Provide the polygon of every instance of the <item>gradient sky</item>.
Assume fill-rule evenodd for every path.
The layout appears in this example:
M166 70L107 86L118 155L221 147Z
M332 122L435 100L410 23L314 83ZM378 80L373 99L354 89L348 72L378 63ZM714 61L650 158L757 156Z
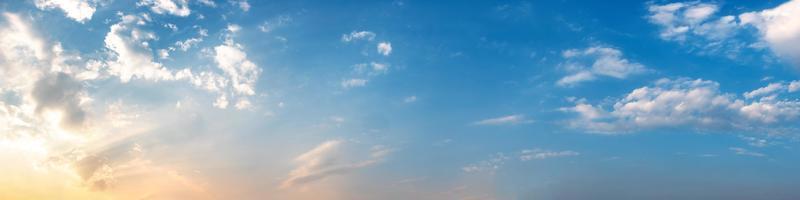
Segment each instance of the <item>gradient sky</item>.
M782 1L570 1L368 1L142 0L25 0L0 2L0 192L1 199L503 199L800 199L800 53L800 0Z

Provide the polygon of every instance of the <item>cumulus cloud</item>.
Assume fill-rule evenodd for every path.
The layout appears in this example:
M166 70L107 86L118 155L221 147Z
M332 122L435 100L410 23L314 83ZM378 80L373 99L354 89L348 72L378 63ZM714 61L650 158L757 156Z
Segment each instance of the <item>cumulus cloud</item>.
M96 2L93 0L35 0L34 3L38 9L48 10L57 8L62 10L70 18L80 23L83 23L91 19L92 16L96 9Z
M331 176L345 174L360 169L372 166L383 162L386 156L390 154L391 150L383 146L372 146L366 153L362 150L348 149L348 145L354 145L341 140L330 140L323 143L295 158L295 162L299 165L290 172L287 179L285 179L280 187L284 189L313 182L322 180Z
M413 96L409 96L403 99L403 102L406 103L412 103L417 101L417 96L411 95Z
M647 69L641 64L630 61L623 57L623 53L619 50L615 48L603 46L595 46L584 49L570 49L562 52L562 57L566 60L560 65L571 74L564 77L557 81L557 85L562 86L574 86L583 82L594 80L598 77L610 77L618 79L624 79L632 75L644 73Z
M519 159L522 161L538 160L561 157L576 156L580 155L580 153L575 151L568 150L564 151L555 151L540 149L534 149L532 150L522 150L520 153Z
M218 66L226 75L230 77L231 83L236 93L244 95L253 95L255 94L254 90L256 82L260 76L261 70L251 61L247 58L247 54L243 50L241 45L233 42L227 42L225 44L214 47L215 52L214 59Z
M349 34L346 34L342 35L341 40L344 42L349 42L353 41L362 40L372 41L376 36L376 34L372 32L368 31L354 31Z
M776 7L756 12L749 12L739 15L740 20L742 25L751 25L757 28L760 34L762 40L766 41L769 45L770 49L778 55L787 58L796 64L800 65L800 0L791 0Z
M386 56L390 55L392 51L392 48L391 43L387 42L380 42L377 46L377 51L378 53L383 55Z
M158 14L169 14L183 17L188 16L191 12L188 6L188 0L142 0L137 3L138 6L146 6L150 7L151 11Z
M776 131L782 128L796 128L798 117L800 117L800 101L777 98L780 97L755 99L741 98L734 94L720 92L718 82L699 79L693 80L684 78L675 80L665 79L658 80L654 85L642 87L634 90L615 102L610 110L606 110L600 105L593 105L579 102L574 106L560 109L563 111L578 114L577 118L568 122L571 126L595 133L623 133L646 129L671 127L676 128L680 127L713 131L729 130L752 131ZM748 92L748 96L755 96L761 92Z
M515 115L502 116L500 117L481 120L473 123L475 125L512 125L524 123L529 123L533 122L532 120L528 119L523 115L519 114L513 114Z

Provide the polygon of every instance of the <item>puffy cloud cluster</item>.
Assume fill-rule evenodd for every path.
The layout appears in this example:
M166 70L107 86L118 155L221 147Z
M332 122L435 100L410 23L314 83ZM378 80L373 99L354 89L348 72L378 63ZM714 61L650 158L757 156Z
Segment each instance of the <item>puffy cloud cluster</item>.
M158 14L169 14L184 17L190 15L191 11L188 6L188 0L142 0L137 3L138 6L146 6L150 7L151 11Z
M634 90L621 99L615 102L609 111L598 105L593 105L580 101L574 106L560 109L566 112L577 113L579 117L568 122L571 126L596 133L621 133L658 128L684 128L717 131L721 130L762 131L778 130L781 128L795 128L800 116L800 100L779 99L779 93L789 92L789 89L775 90L775 86L770 86L745 93L746 98L739 98L738 95L721 92L717 82L699 79L695 80L685 79L660 79L652 86L642 87ZM762 98L755 99L755 97L769 95Z
M632 75L644 73L646 69L643 65L629 60L623 57L623 53L619 50L615 48L602 46L594 46L584 49L570 49L562 52L562 57L566 60L560 65L571 74L564 77L557 81L557 85L562 86L574 86L580 83L597 79L599 77L610 77L618 79L624 79Z
M379 145L373 146L365 153L363 150L351 149L346 148L353 145L341 140L331 140L324 142L312 149L295 158L295 161L300 164L289 173L288 177L282 183L281 188L285 189L324 179L334 175L349 173L356 170L372 166L383 162L386 156L390 154L391 150Z
M113 25L105 40L106 48L110 50L114 58L107 62L107 71L109 75L117 77L124 83L136 78L151 81L186 81L199 88L219 94L213 105L219 108L227 108L229 97L234 98L237 109L249 108L251 104L246 97L255 95L255 85L262 70L254 63L248 59L241 44L236 43L229 34L223 44L214 47L213 58L222 74L211 71L202 71L196 74L190 69L172 70L155 61L152 55L152 51L149 47L149 42L157 38L154 34L138 28L148 23L148 18L131 15L124 15L119 23ZM167 50L171 51L176 48L183 51L200 42L207 34L206 30L200 29L198 37L176 42L174 47Z
M688 2L679 2L660 5L652 4L648 6L649 15L647 17L649 21L661 28L660 37L665 40L676 41L689 44L711 52L719 52L731 54L735 54L744 47L751 47L759 49L765 44L777 55L787 59L795 64L800 64L800 26L800 0L791 0L776 7L752 12L746 12L738 15L717 16L720 6L712 3ZM758 34L758 41L743 42L741 38L734 37L749 26L757 28Z
M80 23L83 23L91 19L96 9L95 7L97 2L93 0L35 0L34 3L38 9L49 10L57 8L62 10L70 18Z

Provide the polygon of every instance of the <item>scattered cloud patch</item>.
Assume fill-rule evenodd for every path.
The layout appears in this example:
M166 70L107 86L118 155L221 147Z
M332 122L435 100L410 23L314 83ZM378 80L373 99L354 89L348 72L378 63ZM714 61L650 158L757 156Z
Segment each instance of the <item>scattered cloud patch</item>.
M345 89L357 87L362 87L366 85L368 81L369 80L364 79L360 79L355 78L351 79L343 80L340 85Z
M376 34L372 32L368 31L354 31L349 34L346 34L342 35L341 40L344 42L348 42L361 40L372 41L376 36Z
M260 25L258 27L260 31L267 33L271 32L276 29L286 25L290 23L293 19L289 16L285 15L281 15L264 22Z
M562 58L565 60L559 65L570 74L557 81L557 85L566 87L578 85L583 82L595 80L599 77L609 77L619 79L624 79L632 75L644 73L647 70L644 65L629 60L623 57L623 53L616 48L603 46L594 46L584 49L570 49L562 52Z

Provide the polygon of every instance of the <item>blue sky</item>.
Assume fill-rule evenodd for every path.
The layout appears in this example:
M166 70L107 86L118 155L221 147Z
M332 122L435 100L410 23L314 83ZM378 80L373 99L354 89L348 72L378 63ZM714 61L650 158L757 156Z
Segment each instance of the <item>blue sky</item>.
M499 1L495 2L353 1L151 0L26 0L0 3L0 158L10 163L0 167L0 199L798 199L800 106L800 1Z

